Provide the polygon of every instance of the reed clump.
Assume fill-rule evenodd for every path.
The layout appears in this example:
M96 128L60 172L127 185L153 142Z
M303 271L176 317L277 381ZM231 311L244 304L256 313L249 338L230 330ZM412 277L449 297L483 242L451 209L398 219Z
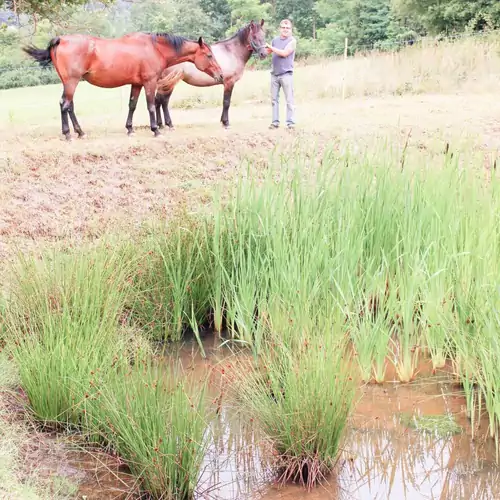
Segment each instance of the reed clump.
M111 247L102 245L93 249L74 252L68 255L55 253L39 260L22 258L13 275L14 281L6 312L6 335L10 350L18 367L21 384L28 397L31 408L37 419L47 424L80 426L86 418L85 403L96 390L100 380L105 379L107 373L123 360L121 352L116 348L119 343L119 322L128 292L126 285L130 270L130 264L121 252L113 252Z
M236 362L234 373L234 390L235 404L246 418L254 419L257 426L275 450L273 465L280 483L291 481L299 483L309 490L320 483L334 470L340 453L345 430L352 410L359 381L350 369L345 341L321 330L317 335L301 337L301 346L293 345L279 338L266 344L255 368L250 370L247 362Z
M204 457L211 438L208 432L211 412L207 402L205 381L189 380L179 367L170 368L163 362L146 355L140 355L134 365L123 371L117 372L103 388L101 396L93 402L93 413L106 441L129 467L132 474L137 478L142 490L146 491L154 498L173 500L189 500L193 498L199 478Z

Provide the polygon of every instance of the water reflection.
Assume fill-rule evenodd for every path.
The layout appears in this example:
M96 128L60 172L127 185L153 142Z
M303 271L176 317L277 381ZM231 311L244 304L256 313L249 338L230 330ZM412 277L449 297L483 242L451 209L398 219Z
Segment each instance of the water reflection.
M257 434L252 422L228 408L223 407L218 419L213 422L210 431L214 439L214 442L205 458L202 471L198 498L237 499L252 499L258 497L259 492L263 492L272 477L270 465L271 448Z
M442 375L427 379L423 377L413 384L366 385L345 440L339 473L329 479L329 483L317 488L308 494L298 486L290 485L280 488L273 484L270 464L271 450L257 434L248 417L238 416L232 408L224 406L211 431L216 438L205 461L201 488L197 498L250 500L263 499L272 500L283 499L296 500L304 498L311 500L335 499L342 500L390 499L399 500L436 499L443 500L454 499L487 500L500 498L500 474L495 462L494 441L485 438L472 440L470 426L464 414L464 398L451 383L447 376ZM402 413L409 415L436 415L451 414L463 428L462 434L445 436L424 433L404 426L398 417Z
M487 500L500 498L500 474L495 462L495 449L493 440L477 437L472 439L470 426L464 414L465 399L444 374L438 377L421 378L414 384L390 384L365 386L346 436L338 473L325 484L308 493L298 486L290 485L280 488L272 483L271 463L272 455L270 447L257 432L248 415L240 415L223 399L220 413L208 431L214 439L205 458L196 499L239 500L297 500L305 498L309 500L415 500L428 499L451 500ZM424 433L406 427L401 423L400 414L413 415L441 415L450 413L463 429L462 434L445 436ZM193 375L201 378L228 354L224 351L206 346L207 360L193 354L189 345L185 351L185 366L192 370ZM219 398L224 391L221 379L215 375L211 388L214 398Z
M419 499L487 499L499 498L500 490L498 486L499 475L496 466L484 459L485 447L472 447L470 437L466 435L439 438L412 430L401 433L379 430L351 431L348 441L348 452L356 458L347 461L340 478L341 484L350 499L402 499L406 500Z
M486 458L493 450L487 442L476 446L467 435L439 438L412 430L388 431L380 429L352 430L348 433L342 458L342 463L338 476L330 478L330 483L317 488L308 494L298 486L291 485L281 488L271 485L272 478L266 451L260 448L258 437L249 429L239 434L238 425L228 412L225 416L222 433L218 442L206 459L203 480L205 492L197 498L238 499L297 500L306 497L311 500L337 499L342 500L390 499L399 500L434 499L444 500L453 499L487 500L500 498L500 475L494 463Z

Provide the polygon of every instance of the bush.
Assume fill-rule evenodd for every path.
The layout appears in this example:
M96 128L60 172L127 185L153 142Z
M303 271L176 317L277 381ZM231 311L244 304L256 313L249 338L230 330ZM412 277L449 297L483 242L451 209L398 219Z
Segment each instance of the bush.
M57 83L61 81L54 69L44 69L34 66L20 65L16 66L4 67L0 66L0 89L6 89L44 85Z

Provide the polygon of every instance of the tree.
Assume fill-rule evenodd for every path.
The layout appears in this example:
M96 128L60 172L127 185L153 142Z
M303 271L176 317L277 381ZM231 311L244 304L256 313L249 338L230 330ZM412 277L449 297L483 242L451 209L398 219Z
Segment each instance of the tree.
M356 50L372 47L376 44L387 39L390 20L390 0L319 0L317 4L316 9L326 26L318 32L318 37L322 43L335 53L341 53L344 49L344 38L348 37L351 50Z
M400 16L412 17L424 25L428 32L432 34L451 32L460 32L466 30L476 31L491 28L500 28L500 2L496 0L394 0L394 10Z
M269 20L271 7L269 3L265 2L262 3L258 0L227 0L231 9L231 26L227 34L233 33L235 28L239 28L246 24L252 20L257 21L261 19Z
M275 0L275 12L274 16L277 22L283 19L288 18L292 20L295 30L299 36L315 38L317 28L325 25L323 24L319 18L320 26L318 26L318 16L315 9L316 0Z
M131 29L138 31L155 32L167 32L185 36L189 38L197 39L200 35L204 35L212 36L212 31L211 20L202 9L198 0L185 0L181 3L175 0L149 0L134 4L131 10Z
M48 18L58 13L63 9L68 7L85 5L88 0L19 0L0 0L0 5L1 5L17 14L32 14L39 17ZM103 4L108 4L113 2L113 0L99 0Z
M228 0L200 0L200 6L204 12L210 19L212 28L211 31L216 40L222 39L231 25L231 9Z

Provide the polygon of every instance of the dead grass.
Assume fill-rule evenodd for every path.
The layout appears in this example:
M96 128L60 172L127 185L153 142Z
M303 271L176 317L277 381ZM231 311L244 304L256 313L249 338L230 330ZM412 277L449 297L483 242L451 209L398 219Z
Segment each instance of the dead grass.
M88 116L81 121L88 134L87 139L67 143L60 138L59 117L44 121L44 125L14 126L2 131L3 152L0 159L0 258L12 257L13 251L35 249L45 242L65 245L76 244L83 238L94 238L106 231L120 227L128 231L137 231L144 222L154 217L169 217L179 206L191 210L209 209L212 195L217 188L224 189L246 166L247 159L255 172L266 169L271 156L299 149L312 154L314 145L319 153L326 145L339 149L349 144L359 149L387 140L393 147L401 148L411 132L409 150L430 156L442 153L447 142L453 147L488 150L494 158L500 145L500 101L496 95L459 94L455 95L431 95L358 99L320 99L297 102L299 124L295 134L284 130L268 131L269 105L236 105L231 109L232 129L224 132L218 123L220 108L184 110L175 109L176 129L155 140L139 115L136 123L143 126L134 138L127 137L122 122L126 115L116 108L110 115ZM111 119L113 128L101 123Z
M225 131L219 125L222 96L222 86L201 89L179 83L171 101L171 111L176 130L154 140L151 133L143 93L135 117L137 135L130 139L125 132L129 88L100 89L81 82L76 93L75 108L88 138L68 144L61 140L59 111L60 85L0 91L0 133L3 139L0 159L0 258L3 262L17 250L35 249L46 243L61 245L77 244L82 238L94 238L110 229L137 230L152 217L167 217L178 207L194 210L209 209L212 195L216 188L225 189L250 161L255 172L266 169L270 156L299 148L311 152L315 146L318 152L328 144L339 150L349 144L359 149L384 141L401 149L410 135L409 150L430 156L441 153L448 142L452 148L487 150L492 157L486 160L492 164L500 146L500 62L499 41L484 37L425 47L410 47L396 54L373 54L368 57L358 56L347 61L325 61L311 65L298 64L295 80L298 128L294 134L266 129L270 121L269 76L268 71L247 71L235 88L230 114L231 130ZM346 88L347 99L341 100L343 80Z

